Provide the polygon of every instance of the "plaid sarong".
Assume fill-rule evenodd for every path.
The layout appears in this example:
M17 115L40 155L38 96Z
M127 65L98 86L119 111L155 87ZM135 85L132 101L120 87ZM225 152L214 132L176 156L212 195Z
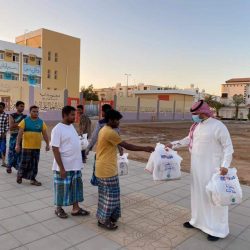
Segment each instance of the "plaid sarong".
M54 187L54 204L57 206L69 206L74 204L75 203L84 201L83 196L83 189L82 174L80 170L78 171L68 171L65 179L60 178L60 172L58 171L53 171Z
M120 199L120 191L119 180L118 176L113 176L115 177L105 178L97 178L98 180L98 206L97 213L96 215L98 220L103 223L112 218L116 220L121 216Z
M6 154L6 137L2 138L0 138L0 158L3 156L1 155L5 156Z
M35 180L36 177L38 172L38 166L40 155L40 150L38 149L22 149L21 159L20 166L18 171L18 175L21 177L25 179L31 180Z
M9 168L13 167L18 170L20 164L21 158L21 152L19 153L17 153L15 149L17 137L19 135L16 133L14 133L10 135L9 145L8 162L8 166Z

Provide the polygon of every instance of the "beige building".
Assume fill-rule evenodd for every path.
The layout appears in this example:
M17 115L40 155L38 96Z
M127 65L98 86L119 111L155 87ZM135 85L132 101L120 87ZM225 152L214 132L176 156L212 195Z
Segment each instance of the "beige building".
M235 108L232 100L234 95L240 95L240 94L244 96L244 103L240 105L239 110L238 118L241 119L248 119L248 114L250 114L250 78L235 78L228 80L223 84L221 86L221 102L225 104L225 108L224 106L220 111L220 115L224 118L231 119L235 117Z
M164 101L162 102L167 104L165 105L175 105L178 111L178 112L189 111L190 108L195 99L195 95L191 92L190 91L178 90L150 90L146 91L134 91L135 97L139 97L140 99L155 100Z
M40 48L42 52L42 58L41 65L42 69L41 80L41 88L49 90L60 90L68 89L69 93L69 97L75 98L79 98L79 88L80 66L80 39L70 36L56 32L45 29L38 29L40 30L33 31L20 36L16 37L16 44L34 48Z
M93 90L97 93L99 100L103 101L107 101L114 100L114 96L116 95L116 91L115 88L109 87L111 88L103 88L95 89Z
M235 78L228 80L223 84L221 86L221 97L223 102L227 105L231 105L232 103L232 99L235 94L239 95L240 94L244 96L244 104L246 105L250 105L250 78Z
M99 100L105 101L106 100L114 100L114 96L116 95L118 97L132 97L134 96L134 92L140 90L138 91L151 90L156 90L160 88L159 86L149 85L141 83L137 85L134 85L124 86L120 83L117 83L115 87L105 88L94 89L94 91L98 94Z

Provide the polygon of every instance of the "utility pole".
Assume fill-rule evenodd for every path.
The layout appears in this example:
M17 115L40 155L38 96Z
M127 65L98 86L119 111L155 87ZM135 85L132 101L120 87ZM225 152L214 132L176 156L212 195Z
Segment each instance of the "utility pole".
M127 98L128 96L128 79L130 75L131 77L131 74L125 73L124 75L128 76L127 77L127 92L126 90L127 94Z

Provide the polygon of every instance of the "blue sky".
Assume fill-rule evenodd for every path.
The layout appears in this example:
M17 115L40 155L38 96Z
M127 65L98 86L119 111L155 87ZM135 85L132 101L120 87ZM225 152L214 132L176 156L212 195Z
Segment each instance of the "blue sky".
M14 41L15 36L21 34L26 30L34 30L42 27L54 30L81 38L81 85L93 84L97 87L104 87L111 86L119 82L125 83L126 79L124 73L131 73L130 84L142 82L150 84L165 85L176 85L180 87L185 87L192 83L212 93L220 93L220 84L229 78L238 77L250 77L250 0L244 0L106 0L7 0L0 0L0 40Z

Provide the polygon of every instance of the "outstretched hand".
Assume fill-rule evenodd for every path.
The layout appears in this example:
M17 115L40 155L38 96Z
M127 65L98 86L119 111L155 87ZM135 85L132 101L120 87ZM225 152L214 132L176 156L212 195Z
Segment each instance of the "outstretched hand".
M165 145L165 149L169 148L172 149L173 148L173 144L169 143L168 143Z
M154 152L155 148L154 150L154 147L148 146L146 147L145 147L144 151L147 152L151 153Z
M220 170L220 175L224 175L223 176L227 174L228 173L228 169L223 167L221 167Z

